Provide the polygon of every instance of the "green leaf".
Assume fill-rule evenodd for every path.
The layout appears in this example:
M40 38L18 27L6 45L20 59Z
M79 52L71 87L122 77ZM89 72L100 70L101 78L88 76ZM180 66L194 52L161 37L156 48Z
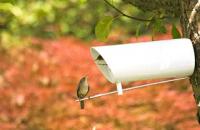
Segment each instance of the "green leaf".
M139 24L136 29L136 35L135 33L136 38L138 38L140 34L141 26L141 24Z
M13 6L12 4L8 3L0 3L0 10L6 11L10 11Z
M151 28L152 24L155 22L154 16L150 16L148 19L152 21L147 21L145 24L147 28L147 29Z
M164 26L160 26L159 31L161 33L165 34L167 31L166 27L163 25Z
M181 35L179 31L175 25L173 23L171 33L173 37L173 39L181 38Z
M154 24L155 31L160 33L164 33L163 34L167 32L166 28L162 20L156 20Z
M97 24L95 28L95 34L98 40L103 41L105 41L107 38L110 32L111 26L113 21L113 17L109 16L106 16L100 20Z

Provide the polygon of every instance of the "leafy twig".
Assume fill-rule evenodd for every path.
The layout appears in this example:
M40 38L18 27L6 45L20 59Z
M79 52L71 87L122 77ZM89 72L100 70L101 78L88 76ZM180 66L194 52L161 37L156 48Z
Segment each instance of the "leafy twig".
M105 2L106 3L118 12L123 16L125 16L125 17L139 21L148 22L153 20L144 19L132 16L126 14L112 4L108 1L106 0L104 0Z

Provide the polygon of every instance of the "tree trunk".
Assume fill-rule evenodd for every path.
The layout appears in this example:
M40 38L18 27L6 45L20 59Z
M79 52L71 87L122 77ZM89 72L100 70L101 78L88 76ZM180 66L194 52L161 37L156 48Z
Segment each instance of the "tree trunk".
M198 25L198 21L196 21L196 17L192 18L194 19L190 28L187 27L189 26L191 19L191 13L193 12L186 13L188 9L191 10L193 10L195 8L195 4L198 2L196 0L194 3L190 3L191 5L192 6L188 6L188 3L183 3L186 1L181 1L181 10L180 25L181 23L183 37L190 38L193 43L194 50L195 54L195 69L193 74L190 78L190 82L191 82L194 94L194 98L196 102L197 108L197 117L199 124L200 122L200 43L198 39L197 41L194 35L196 34L194 33L198 34ZM187 17L190 16L190 18ZM197 32L195 32L196 30Z
M195 70L193 74L190 79L192 86L194 94L194 96L197 106L197 117L199 124L200 122L200 43L196 43L195 45L194 43L195 58Z

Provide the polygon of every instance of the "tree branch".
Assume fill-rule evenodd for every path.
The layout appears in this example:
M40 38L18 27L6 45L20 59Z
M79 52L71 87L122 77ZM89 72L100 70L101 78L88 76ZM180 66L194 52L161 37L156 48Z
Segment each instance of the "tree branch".
M146 22L152 21L153 20L144 19L132 16L126 14L112 4L108 1L106 0L103 1L106 3L114 9L121 14L121 15L134 20Z

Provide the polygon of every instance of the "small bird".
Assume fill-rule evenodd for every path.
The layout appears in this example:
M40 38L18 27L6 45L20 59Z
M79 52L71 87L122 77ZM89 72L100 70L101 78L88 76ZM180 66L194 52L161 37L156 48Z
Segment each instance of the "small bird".
M85 77L81 78L77 87L77 96L79 100L84 98L87 94L89 91L89 87L87 79L87 76L83 76ZM81 110L82 109L84 109L84 101L80 101Z

